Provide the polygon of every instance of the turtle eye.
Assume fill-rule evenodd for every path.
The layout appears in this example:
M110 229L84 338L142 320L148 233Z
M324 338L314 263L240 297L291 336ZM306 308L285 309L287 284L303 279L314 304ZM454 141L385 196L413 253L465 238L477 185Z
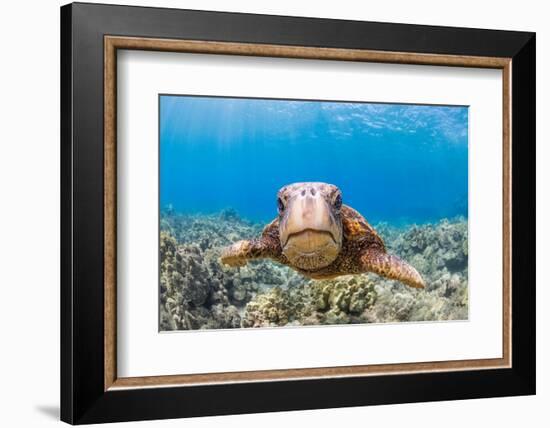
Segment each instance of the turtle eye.
M342 205L342 198L341 194L338 194L335 198L333 204L336 209L340 209Z
M277 199L277 205L279 212L281 212L283 211L285 207L284 208L284 204L281 198L279 196Z

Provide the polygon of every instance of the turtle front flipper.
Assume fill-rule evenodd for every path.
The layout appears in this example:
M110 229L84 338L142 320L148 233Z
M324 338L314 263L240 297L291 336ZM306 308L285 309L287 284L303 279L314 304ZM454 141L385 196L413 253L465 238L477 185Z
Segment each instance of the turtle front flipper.
M263 238L248 240L241 240L223 249L221 253L221 262L229 266L238 267L246 265L247 261L252 259L267 258L276 258L278 248L272 244L271 240L261 237Z
M416 269L398 257L387 253L379 248L371 248L363 252L360 258L361 267L366 272L372 272L392 280L397 280L413 288L425 288L425 284L423 279Z
M251 241L245 240L241 240L223 249L221 255L221 261L222 263L232 267L238 267L246 265L248 259L249 249L251 245Z

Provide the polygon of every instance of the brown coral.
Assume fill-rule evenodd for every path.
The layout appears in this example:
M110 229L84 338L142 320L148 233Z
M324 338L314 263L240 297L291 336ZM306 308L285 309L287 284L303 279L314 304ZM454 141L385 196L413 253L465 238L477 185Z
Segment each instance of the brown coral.
M295 325L309 325L378 322L391 322L468 319L468 296L467 263L468 253L467 222L463 219L407 228L397 228L384 224L376 226L391 251L409 261L418 269L426 280L426 290L413 290L395 281L381 279L374 275L345 276L332 280L309 280L287 268L268 261L255 261L240 269L227 269L219 263L220 249L232 241L259 233L263 224L253 224L240 219L234 211L228 211L218 216L187 216L174 213L163 213L161 220L160 249L160 330L206 329Z

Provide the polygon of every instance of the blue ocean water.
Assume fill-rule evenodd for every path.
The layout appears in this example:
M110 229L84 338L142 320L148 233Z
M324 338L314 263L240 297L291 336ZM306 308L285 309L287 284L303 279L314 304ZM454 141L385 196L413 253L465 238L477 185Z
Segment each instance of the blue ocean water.
M461 106L442 106L282 100L160 95L160 208L170 207L182 213L215 213L227 208L234 208L241 217L254 221L268 221L276 216L276 192L286 184L301 181L321 181L335 184L342 190L344 203L354 207L372 223L383 221L394 224L428 223L458 216L467 217L468 173L468 108Z

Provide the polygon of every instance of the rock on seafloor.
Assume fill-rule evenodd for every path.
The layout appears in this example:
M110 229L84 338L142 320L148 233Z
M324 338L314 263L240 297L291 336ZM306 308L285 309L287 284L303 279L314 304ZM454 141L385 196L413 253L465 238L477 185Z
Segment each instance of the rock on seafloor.
M219 260L220 252L223 247L236 241L259 235L264 225L243 221L234 210L226 210L217 215L186 215L163 211L161 218L160 255L160 330L218 329L254 327L446 320L468 319L468 283L467 274L468 256L467 221L463 218L442 221L436 224L398 228L384 224L374 225L385 241L388 250L412 264L423 276L427 285L425 290L412 289L398 282L385 279L372 274L342 276L335 279L318 281L305 278L291 269L268 260L251 261L245 267L233 268L222 265Z

